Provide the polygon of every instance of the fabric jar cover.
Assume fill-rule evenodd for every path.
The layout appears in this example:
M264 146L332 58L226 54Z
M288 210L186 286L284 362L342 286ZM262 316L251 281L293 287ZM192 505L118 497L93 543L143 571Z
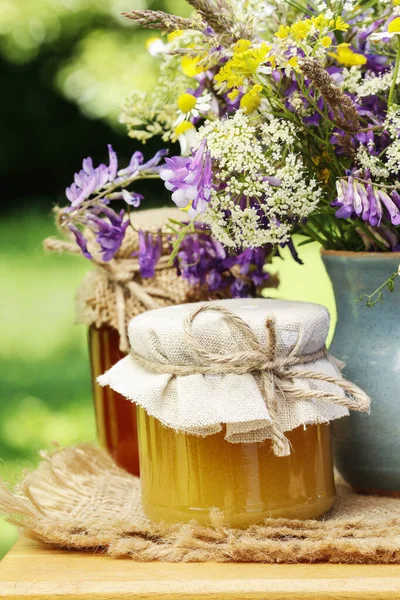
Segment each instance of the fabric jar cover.
M132 319L129 325L129 339L133 354L128 355L97 379L102 386L107 385L130 400L135 402L166 426L190 434L205 436L216 433L226 426L226 440L230 442L259 442L273 437L271 433L272 417L263 396L256 374L248 373L173 375L169 373L156 373L134 358L135 354L149 362L165 365L201 366L205 361L188 345L184 327L185 318L204 303L173 306L149 311ZM266 321L273 320L276 339L275 353L278 358L312 355L323 349L328 335L330 318L326 307L310 303L263 299L237 299L205 303L225 307L247 323L263 348L267 348L270 341ZM280 395L274 418L282 432L289 431L303 425L326 423L350 414L347 405L318 398L294 399ZM243 350L244 340L242 333L234 327L230 327L224 315L212 309L198 314L192 325L192 336L202 348L214 354L225 355ZM342 379L336 361L324 353L315 362L299 363L303 371L321 373L332 379ZM319 390L333 395L340 399L347 395L340 385L321 380L303 378L295 381L296 387L306 390Z

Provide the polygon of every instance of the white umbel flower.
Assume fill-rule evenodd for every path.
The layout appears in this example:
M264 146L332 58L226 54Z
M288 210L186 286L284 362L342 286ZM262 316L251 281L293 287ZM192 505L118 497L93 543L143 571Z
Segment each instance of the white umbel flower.
M243 111L238 109L233 117L219 121L207 123L200 131L195 141L195 148L205 137L213 163L213 188L209 204L203 218L210 226L216 239L227 246L227 240L237 248L253 248L269 243L273 244L286 243L290 238L293 221L305 218L314 210L321 197L321 190L316 181L310 178L299 154L295 151L296 135L295 127L290 122L270 117L267 122L260 125Z

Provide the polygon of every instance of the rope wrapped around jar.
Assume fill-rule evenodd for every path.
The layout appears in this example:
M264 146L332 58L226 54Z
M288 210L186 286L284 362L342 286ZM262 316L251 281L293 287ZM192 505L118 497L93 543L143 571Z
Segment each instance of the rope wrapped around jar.
M229 297L229 288L211 294L206 286L192 286L183 278L178 276L175 268L169 264L170 249L168 243L164 244L161 256L155 267L155 276L151 279L142 279L138 257L133 256L139 249L138 229L155 234L160 231L165 233L167 222L171 219L183 221L187 216L177 209L161 208L135 212L135 229L127 228L122 245L115 258L107 262L103 261L94 241L92 231L85 232L95 268L86 275L78 289L76 296L76 319L78 323L101 328L104 324L118 330L120 342L120 349L124 354L130 350L127 334L127 325L131 318L145 311L186 302L196 302L204 299ZM48 251L80 255L81 251L75 242L56 238L47 238L44 243L44 248Z

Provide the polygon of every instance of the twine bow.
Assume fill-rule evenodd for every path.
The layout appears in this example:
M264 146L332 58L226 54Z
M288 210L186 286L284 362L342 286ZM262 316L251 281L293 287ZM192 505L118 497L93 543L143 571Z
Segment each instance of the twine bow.
M301 365L313 363L328 355L325 347L315 353L299 356L289 355L285 357L277 357L276 346L277 341L275 324L270 318L265 322L269 333L269 343L267 348L263 347L249 325L239 316L222 305L211 303L204 303L194 310L185 318L184 325L185 340L189 347L204 363L203 365L182 365L168 364L151 361L131 350L134 360L149 371L158 374L168 374L172 376L181 376L197 374L209 375L242 374L251 374L256 377L260 390L271 418L270 433L274 453L278 456L286 456L290 454L290 443L285 435L277 415L277 407L280 399L301 400L322 400L340 405L359 412L369 412L370 399L358 386L343 378L328 375L324 373L302 369ZM203 312L214 312L222 314L231 332L235 330L241 333L244 341L244 349L231 354L216 354L205 349L193 334L192 327L196 318ZM300 387L295 380L306 380L321 381L332 384L344 391L344 396L331 392Z
M133 257L118 259L114 259L108 262L105 262L93 256L91 262L95 264L100 271L106 274L108 278L115 286L116 313L117 317L117 325L120 341L119 347L122 353L129 353L129 344L126 327L126 293L136 299L148 310L158 308L162 305L154 298L161 298L173 301L173 297L168 294L165 290L152 286L145 286L134 280L138 278L140 271L140 266L137 258ZM53 238L47 238L44 243L45 250L63 253L82 254L76 243ZM158 271L170 268L168 256L161 256L154 269Z

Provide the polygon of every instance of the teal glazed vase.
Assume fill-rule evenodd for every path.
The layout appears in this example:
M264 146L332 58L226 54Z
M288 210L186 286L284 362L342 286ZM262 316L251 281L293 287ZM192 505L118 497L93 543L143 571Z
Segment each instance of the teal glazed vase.
M358 492L400 495L400 278L392 293L385 288L383 302L369 308L365 302L356 300L363 294L372 294L392 273L397 272L400 262L400 253L366 253L323 251L322 258L332 283L336 301L338 321L330 350L331 354L345 363L343 374L350 380L358 384L372 398L371 415L353 413L349 416L332 423L335 464L342 477Z

